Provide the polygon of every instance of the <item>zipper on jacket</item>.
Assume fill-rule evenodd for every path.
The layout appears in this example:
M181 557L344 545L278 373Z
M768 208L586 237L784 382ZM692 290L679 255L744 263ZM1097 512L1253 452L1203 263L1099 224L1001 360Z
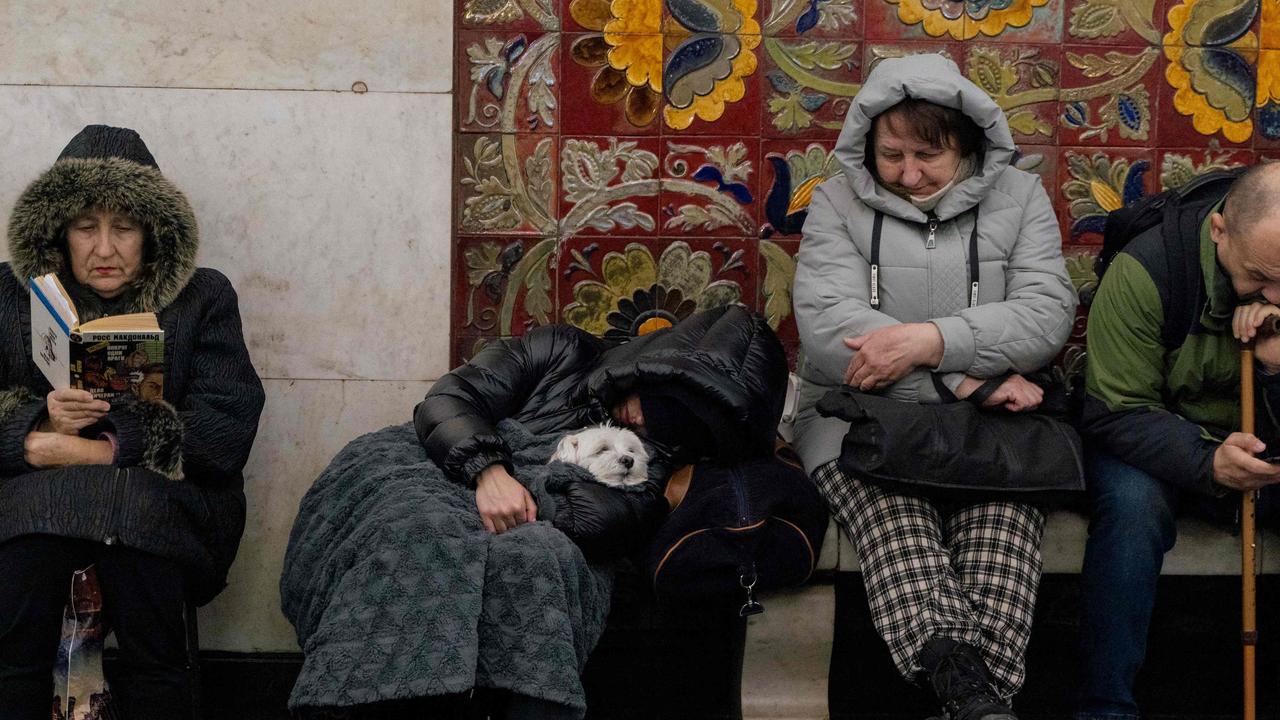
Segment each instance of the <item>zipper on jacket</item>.
M936 249L936 233L939 223L939 219L934 213L930 212L928 215L928 232L926 244L926 249Z

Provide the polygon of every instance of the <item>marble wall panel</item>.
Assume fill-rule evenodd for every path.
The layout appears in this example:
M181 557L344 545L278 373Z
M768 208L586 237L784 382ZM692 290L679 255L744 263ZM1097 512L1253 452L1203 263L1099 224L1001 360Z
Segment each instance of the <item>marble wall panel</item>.
M0 145L6 150L0 176L0 222L4 223L22 187L51 164L68 139L85 124L98 122L133 127L142 134L167 176L188 194L202 226L201 264L221 269L236 284L253 362L265 378L432 380L448 369L449 227L451 99L448 94L352 94L100 88L0 87Z
M373 92L449 92L452 82L447 69L452 53L452 9L450 3L413 0L370 0L360 3L302 0L225 0L221 2L172 2L168 0L112 0L92 4L70 0L0 2L0 84L217 88L349 90L361 81Z
M431 386L426 382L322 381L266 380L267 402L253 453L246 469L247 528L225 592L200 611L201 648L208 650L298 652L294 631L280 611L278 585L289 534L301 498L332 457L353 438L391 424L409 422L413 408Z

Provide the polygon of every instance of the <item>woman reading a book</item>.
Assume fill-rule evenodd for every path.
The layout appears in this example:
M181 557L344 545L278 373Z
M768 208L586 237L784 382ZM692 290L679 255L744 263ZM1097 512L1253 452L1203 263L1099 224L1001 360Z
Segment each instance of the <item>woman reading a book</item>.
M204 604L220 591L239 543L245 516L242 470L253 442L264 396L244 343L235 292L220 272L194 267L198 239L195 219L186 197L163 176L141 138L131 130L90 125L72 139L55 164L23 191L12 213L8 233L11 261L0 265L0 578L0 719L48 717L63 614L73 573L94 565L101 586L105 622L115 630L121 654L117 675L108 678L116 705L127 718L186 718L192 709L185 617L189 604ZM111 401L43 374L33 354L30 279L53 275L74 306L78 322L131 313L154 313L161 332L118 358L86 359L78 369L83 385L94 372Z

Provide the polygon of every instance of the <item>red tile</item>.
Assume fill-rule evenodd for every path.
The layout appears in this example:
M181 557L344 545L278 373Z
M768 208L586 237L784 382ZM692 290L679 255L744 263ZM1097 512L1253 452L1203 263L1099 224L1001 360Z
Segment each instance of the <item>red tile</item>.
M1154 151L1149 150L1076 147L1062 147L1059 154L1057 191L1053 197L1068 244L1100 244L1102 227L1106 212L1131 203L1153 192L1156 186ZM1114 166L1121 163L1125 166L1123 172L1115 171ZM1112 185L1113 173L1118 181Z
M1223 46L1231 44L1242 37L1245 32L1252 33L1252 39L1244 44L1257 48L1257 36L1261 29L1259 8L1272 0L1249 0L1245 2L1205 3L1196 7L1200 0L1165 0L1164 16L1166 37L1161 41L1165 44L1208 46Z
M453 333L518 335L533 327L558 322L555 266L556 238L542 238L487 236L462 236L456 240L453 263Z
M459 29L494 30L502 32L533 32L558 30L560 26L558 0L547 2L522 3L515 0L455 0L455 27Z
M1254 147L1280 147L1280 50L1264 49L1259 52L1257 95L1254 110ZM1266 3L1269 7L1275 3Z
M1061 204L1057 193L1059 155L1057 146L1039 145L1019 145L1013 165L1019 169L1037 174L1040 178L1047 194L1057 210ZM1065 243L1067 236L1064 228L1063 238Z
M660 68L650 68L660 76L652 84L646 80L648 76L638 69L631 76L612 68L606 58L610 48L600 33L564 33L561 37L561 131L566 134L643 135L657 135L661 122L661 93L653 89L653 84L661 87ZM625 49L652 52L651 42L661 43L661 36L627 36L629 44Z
M760 168L759 141L753 137L723 137L691 136L686 138L663 138L661 148L661 206L660 233L670 235L753 237L759 232L759 209L763 202L760 190Z
M1234 93L1223 93L1229 102L1218 101L1224 108L1215 107L1206 95L1195 89L1207 83L1218 90L1228 87L1211 75L1197 57L1211 51L1205 48L1185 47L1166 47L1159 62L1161 82L1157 113L1158 147L1192 147L1203 146L1212 139L1225 146L1249 146L1254 135L1252 117L1255 87L1250 87L1247 97ZM1257 50L1238 53L1237 60L1248 66L1249 82L1256 83L1254 78ZM1222 56L1218 56L1213 66L1222 66ZM1168 58L1171 54L1182 59L1176 63Z
M813 189L821 180L843 172L837 160L832 154L834 141L796 140L764 140L761 145L762 169L760 186L762 195L761 237L777 240L798 239Z
M798 344L799 340L791 299L791 293L794 277L794 262L800 243L799 239L780 239L774 240L762 240L759 244L759 285L758 308L764 314L784 345L791 343Z
M1073 246L1064 249L1064 260L1069 277L1080 301L1071 333L1067 342L1083 345L1086 340L1087 310L1097 292L1097 277L1094 268L1098 254L1101 248L1097 246ZM1068 359L1072 353L1067 353Z
M862 46L854 41L825 40L816 42L802 39L765 38L762 56L763 100L761 104L761 136L768 137L834 138L838 135L852 98L860 87L862 77ZM803 65L814 65L813 58L821 59L821 65L806 69Z
M656 235L661 218L659 198L659 138L594 136L590 137L563 137L561 147L560 183L562 190L560 231L564 237L580 234L587 235Z
M755 135L760 132L760 115L757 109L761 102L762 84L761 59L763 51L760 35L721 35L710 38L704 35L685 38L668 35L664 52L663 105L661 116L663 136L698 134ZM690 52L695 44L717 42L722 49L707 66L675 78L670 72L673 60L677 55ZM716 80L709 92L699 92L696 79L707 72L714 67Z
M767 36L797 38L812 40L832 39L837 40L858 40L862 38L865 13L864 4L884 0L761 0L759 14L762 33Z
M476 234L552 234L556 232L558 156L555 137L543 135L462 134L455 138L455 196L454 221L457 232ZM508 174L513 169L517 174L513 177Z
M1027 13L1027 2L1014 1L1010 7L1002 10L988 9L983 18L978 18L965 14L965 35L974 41L988 41L1022 43L1059 43L1063 41L1064 0L1030 0L1031 12Z
M962 69L968 77L997 101L1005 110L1015 143L1054 143L1057 137L1058 91L1060 76L1061 51L1058 45L1023 45L968 42L965 47ZM1006 77L1013 77L1012 83L1006 83Z
M914 42L909 41L883 42L869 42L863 46L863 61L861 66L862 78L866 79L877 64L884 59L920 54L940 54L952 60L959 68L963 65L965 53L965 43L936 41Z
M450 346L450 368L456 368L467 363L488 345L503 338L494 334L474 333L460 333L454 332L451 337Z
M456 35L457 62L456 73L458 91L456 95L458 126L464 132L557 132L559 121L560 55L558 34L460 31Z
M1157 151L1158 171L1156 189L1163 190L1179 186L1195 176L1209 171L1251 165L1256 162L1256 155L1253 150L1243 149L1222 149L1212 142L1210 147L1184 148L1162 148Z
M1095 0L1066 0L1064 19L1064 41L1072 43L1084 43L1095 46L1110 45L1132 46L1149 45L1160 45L1167 26L1165 15L1167 0L1128 0L1124 3L1099 2ZM1149 12L1143 9L1148 3L1151 7Z
M562 18L561 30L566 33L593 32L599 32L604 30L606 25L614 18L611 12L611 0L551 0L558 4L560 17ZM660 28L656 27L650 31L658 32Z
M1160 72L1161 48L1148 46L1110 47L1071 45L1063 47L1062 78L1058 118L1060 142L1067 145L1152 147L1158 135L1158 115L1159 89L1164 80Z
M743 239L666 239L610 237L577 237L567 240L559 259L559 290L563 321L593 333L621 338L632 336L646 321L656 317L652 324L676 321L699 309L739 301L754 309L755 241Z
M906 2L891 2L884 0L866 0L863 36L867 41L890 42L905 40L931 40L937 42L960 39L963 33L963 22L957 21L943 25L954 28L954 32L950 33L943 27L934 28L934 34L927 33L921 22L909 22L901 18L905 15L909 16L912 6L919 6L919 0L906 0ZM937 15L936 11L928 11L933 15Z

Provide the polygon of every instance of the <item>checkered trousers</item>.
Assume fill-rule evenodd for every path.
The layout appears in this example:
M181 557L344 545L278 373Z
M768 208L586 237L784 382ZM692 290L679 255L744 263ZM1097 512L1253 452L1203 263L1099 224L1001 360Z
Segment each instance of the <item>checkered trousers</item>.
M834 461L815 469L814 480L856 548L864 577L873 622L887 644L898 671L910 681L922 670L916 656L928 640L941 637L966 642L978 648L991 673L999 694L1010 699L1020 688L1025 678L1025 657L1041 570L1040 546L1044 528L1044 512L1027 504L994 501L946 508L919 496L894 493L843 473Z

